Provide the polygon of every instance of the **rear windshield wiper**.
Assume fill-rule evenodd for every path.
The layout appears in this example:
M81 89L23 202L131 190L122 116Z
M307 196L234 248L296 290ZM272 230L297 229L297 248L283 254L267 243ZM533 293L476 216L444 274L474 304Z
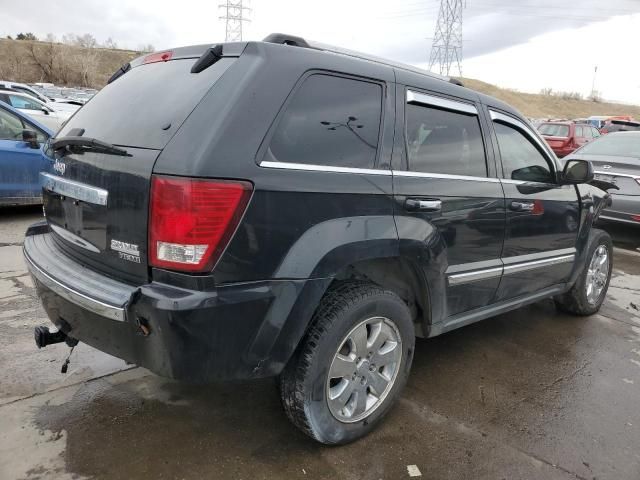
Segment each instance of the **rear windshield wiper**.
M122 156L130 156L126 150L116 147L113 145L103 141L88 137L76 136L66 136L51 140L50 147L55 151L65 149L72 151L78 150L83 151L91 151ZM78 147L77 149L73 147Z

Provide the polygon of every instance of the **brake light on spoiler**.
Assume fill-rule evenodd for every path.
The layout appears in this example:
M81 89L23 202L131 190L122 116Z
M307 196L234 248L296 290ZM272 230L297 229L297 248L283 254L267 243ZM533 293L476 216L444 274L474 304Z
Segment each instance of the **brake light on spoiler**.
M143 62L144 64L169 61L172 57L174 51L164 51L162 52L152 53L152 54L145 56Z
M163 176L152 176L149 227L149 265L156 267L189 272L205 272L211 270L231 238L246 208L253 188L251 183L243 181L216 180Z

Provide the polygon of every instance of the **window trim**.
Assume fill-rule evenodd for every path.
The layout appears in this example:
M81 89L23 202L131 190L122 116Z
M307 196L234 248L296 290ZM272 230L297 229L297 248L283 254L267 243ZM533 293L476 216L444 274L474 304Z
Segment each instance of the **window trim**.
M560 170L557 161L551 156L542 142L531 130L525 123L511 116L489 108L490 117L493 122L501 123L507 126L514 128L524 135L528 139L544 158L552 169L552 175L553 182L534 182L509 179L505 177L504 168L504 164L498 140L497 133L494 132L497 145L500 157L500 162L502 170L502 182L507 183L519 184L530 183L556 184L557 175Z
M399 176L438 179L445 179L469 181L478 181L499 182L498 178L490 176L489 159L489 154L479 111L475 104L434 95L421 92L410 87L406 87L403 117L403 145L405 164L405 170L394 170L393 174ZM476 118L483 147L483 151L485 160L486 176L472 176L466 175L448 174L436 172L420 172L411 170L409 159L409 152L407 132L407 105L421 106L427 108L435 108Z
M447 110L478 116L479 112L476 106L465 102L445 98L429 94L422 93L409 88L406 92L406 103L414 105L414 104L428 106L432 106Z
M303 73L297 81L285 99L263 139L256 153L255 158L256 163L260 167L289 170L300 170L339 173L367 173L387 175L391 174L390 168L379 168L380 156L383 149L383 138L387 116L386 99L389 94L388 83L382 80L323 69L310 69ZM342 78L377 85L381 88L379 133L373 167L367 168L334 166L274 161L266 160L267 152L274 136L289 106L308 78L314 75L319 75Z

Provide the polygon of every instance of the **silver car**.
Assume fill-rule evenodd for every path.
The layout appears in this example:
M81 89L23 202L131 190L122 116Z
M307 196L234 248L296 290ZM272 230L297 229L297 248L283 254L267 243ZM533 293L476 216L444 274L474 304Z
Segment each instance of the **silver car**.
M640 225L640 131L626 131L607 134L585 145L563 159L565 161L572 159L582 159L591 161L594 167L596 180L614 184L618 187L618 190L608 190L612 195L613 202L611 206L603 211L600 218L606 220Z

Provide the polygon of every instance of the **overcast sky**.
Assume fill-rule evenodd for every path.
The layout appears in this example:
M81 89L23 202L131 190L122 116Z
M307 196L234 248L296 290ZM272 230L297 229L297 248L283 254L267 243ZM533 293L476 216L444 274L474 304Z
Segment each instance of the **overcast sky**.
M596 87L606 99L640 103L640 65L636 51L640 29L640 0L581 0L574 2L550 0L467 0L464 12L463 75L523 91L536 92L545 87L589 94L596 64L598 68ZM249 3L251 21L245 25L244 39L257 40L272 32L285 32L422 66L427 63L438 12L439 0L254 0ZM55 1L31 0L28 9L15 0L0 0L0 35L13 35L22 31L31 31L41 38L50 32L59 37L66 33L92 33L101 43L110 37L122 47L132 48L151 43L158 49L197 43L214 43L224 40L224 27L217 4L224 1L107 0L59 0Z

